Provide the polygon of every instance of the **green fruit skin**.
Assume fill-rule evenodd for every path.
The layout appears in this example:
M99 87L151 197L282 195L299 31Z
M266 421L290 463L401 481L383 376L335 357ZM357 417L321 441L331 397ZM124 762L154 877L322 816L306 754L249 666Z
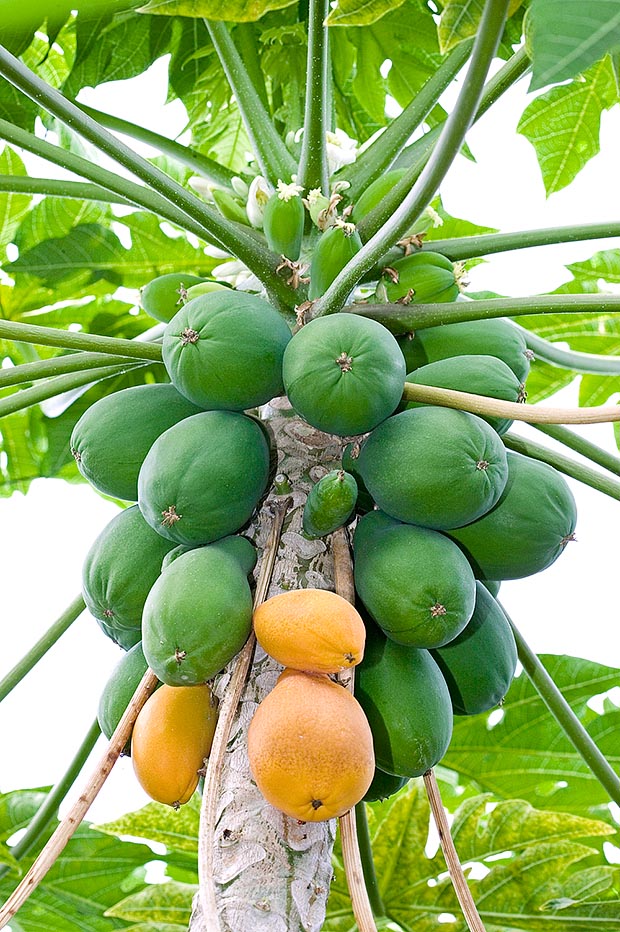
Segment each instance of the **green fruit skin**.
M393 522L388 523L380 512L372 511L360 519L354 541L354 573L356 590L369 613L386 635L397 643L419 648L439 647L453 640L465 628L474 610L476 588L473 573L466 558L450 540L438 532L425 528Z
M395 776L387 773L378 768L375 768L375 773L369 788L363 798L363 802L370 802L383 801L394 795L408 784L408 777Z
M203 281L205 279L192 274L175 272L159 276L143 287L140 292L140 298L142 307L150 316L159 321L166 323L177 313L182 302L179 291L181 287L187 288Z
M347 522L355 508L358 492L355 478L343 470L332 470L318 481L311 490L305 504L303 514L303 529L306 535L312 538L317 538L329 534Z
M105 685L98 704L97 717L103 735L109 740L112 736L148 667L142 648L141 642L138 642L123 655L113 670ZM131 743L129 738L122 754L129 756Z
M477 575L485 579L501 580L522 578L544 570L554 562L573 538L577 515L574 498L564 478L551 466L509 450L507 457L509 474L505 490L493 509L470 525L447 531L449 536L456 541L469 558Z
M355 694L368 719L373 736L376 765L388 774L404 777L419 777L439 762L447 750L452 734L453 715L450 693L439 668L428 651L400 645L384 637L376 628L368 626L364 660L357 666Z
M405 373L402 355L393 336L385 327L372 320L351 314L338 313L313 320L296 333L285 350L283 362L283 377L287 395L294 409L310 424L320 430L341 436L355 436L371 430L393 412L402 397ZM350 368L346 371L337 361L343 358L350 360Z
M500 318L462 322L421 329L413 335L407 335L397 338L405 359L408 373L419 367L445 358L466 355L484 355L497 357L509 366L521 383L525 383L530 367L530 357L524 337L509 320Z
M424 406L397 414L380 424L363 444L358 461L358 468L368 490L379 507L389 515L400 520L440 530L458 527L475 520L493 507L500 497L508 477L506 453L498 434L484 420L465 412L433 406Z
M427 364L406 375L406 381L415 384L427 385L491 397L515 403L523 401L525 397L524 386L505 363L496 357L480 355L459 355ZM481 415L481 417L501 435L507 431L513 422L512 419ZM421 403L409 401L404 405L403 409L420 407Z
M227 219L248 226L250 225L245 208L242 203L225 190L214 188L211 192L214 201L220 213Z
M134 646L141 639L141 620L144 604L150 589L160 574L162 561L173 545L158 534L147 524L137 506L132 506L119 513L108 523L89 549L83 565L82 576L83 595L88 609L106 635L126 650Z
M357 468L357 455L359 451L359 445L352 443L348 443L344 448L341 461L342 469L353 476L356 482L358 492L356 504L356 510L362 512L366 512L373 509L374 503L364 484ZM352 455L354 450L356 450L356 456Z
M440 254L427 252L425 253L416 253L395 261L390 268L398 274L398 281L394 282L389 276L383 279L383 284L388 301L394 302L411 297L411 303L431 303L455 301L460 292L451 262Z
M205 294L221 291L231 290L231 286L214 280L207 280L194 285L187 289L187 299L186 303L195 298ZM179 309L177 309L177 314Z
M492 580L482 579L480 581L492 596L495 598L498 594L501 587L501 580Z
M294 261L300 257L305 219L305 211L303 203L299 196L293 196L288 201L282 200L277 193L272 195L266 204L263 219L263 230L269 246L276 253Z
M246 538L240 535L229 535L207 546L213 547L234 557L238 562L245 575L249 575L255 567L257 562L257 552L253 544ZM163 561L161 569L164 570L180 556L197 548L184 545L180 545L168 552Z
M406 174L406 169L387 171L370 184L355 203L352 215L356 223L368 214L390 193L393 188L402 178Z
M251 631L252 599L248 581L237 559L217 546L208 546L195 549L180 556L166 568L150 591L144 609L142 626L144 654L149 666L162 682L172 686L198 685L207 681L223 668L243 646Z
M463 631L451 643L430 652L441 670L450 691L454 713L464 715L483 713L495 707L505 696L514 676L518 659L515 641L510 625L499 605L481 582L476 583L476 605L471 619Z
M310 272L309 299L313 300L322 296L345 266L362 247L362 242L357 230L346 232L341 227L333 226L322 233L315 247L312 258Z
M103 397L90 406L74 426L70 441L70 447L82 475L99 491L114 498L135 502L138 497L138 474L149 449L157 438L176 423L203 410L183 396L170 384L160 383L127 388Z
M177 543L195 545L208 543L236 532L247 522L266 488L269 474L270 451L264 432L255 421L242 414L225 411L209 411L186 419L161 435L151 448L140 471L138 484L139 506L147 522L162 536Z
M290 329L278 312L269 304L257 296L227 289L197 297L186 304L169 323L164 334L163 347L163 360L171 380L179 392L202 408L235 410L240 411L262 404L283 393L282 362L285 349L291 338ZM187 342L187 333L197 335L194 342Z

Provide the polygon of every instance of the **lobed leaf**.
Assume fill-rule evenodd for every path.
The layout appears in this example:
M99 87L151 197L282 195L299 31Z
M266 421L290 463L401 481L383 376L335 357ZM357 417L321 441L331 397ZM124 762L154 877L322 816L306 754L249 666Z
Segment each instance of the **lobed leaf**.
M405 0L365 0L338 0L337 4L328 15L326 22L328 26L357 26L368 25L375 22L383 16L403 4Z
M219 20L230 22L252 22L258 20L267 12L281 9L290 5L294 0L234 0L223 5L220 0L150 0L140 8L137 12L169 16L178 16Z

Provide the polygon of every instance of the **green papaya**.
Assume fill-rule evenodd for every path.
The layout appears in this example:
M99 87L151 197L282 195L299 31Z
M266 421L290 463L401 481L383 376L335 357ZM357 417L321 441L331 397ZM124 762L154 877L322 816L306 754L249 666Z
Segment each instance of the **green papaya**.
M364 442L358 460L358 469L370 494L381 509L391 516L400 520L440 530L461 526L475 520L493 507L500 497L508 477L506 453L498 434L483 420L466 412L432 406L426 406L399 413L380 424Z
M479 581L485 586L488 591L493 597L497 597L501 586L501 580L491 580L483 579Z
M486 396L516 403L524 402L526 397L524 384L519 382L513 371L498 357L479 355L459 355L427 364L406 375L406 381L411 383L438 387ZM500 435L506 432L514 421L508 418L481 415ZM403 409L421 407L420 403L409 401L404 404Z
M439 668L428 651L397 644L369 624L367 633L364 658L357 668L355 694L368 719L373 736L376 764L382 770L395 776L410 777L420 776L439 762L448 748L452 734L453 715L449 690Z
M248 226L250 226L244 203L229 192L223 189L213 188L211 192L215 204L222 216L229 220Z
M442 254L426 251L412 254L397 260L386 270L377 291L377 296L381 301L412 303L433 303L454 301L460 293L459 287L453 264Z
M152 317L159 321L167 323L178 311L182 303L182 292L191 286L204 281L201 277L192 274L175 272L158 276L140 289L140 299L142 308Z
M354 540L354 574L356 591L373 619L388 637L400 644L421 648L439 647L451 641L464 629L474 610L476 588L473 573L465 557L456 545L441 533L426 528L390 521L380 512L372 511L360 519Z
M347 444L343 450L341 462L342 469L354 477L358 491L356 506L357 511L366 512L372 510L374 506L374 503L364 484L357 468L357 460L361 446L357 443L352 442Z
M498 580L522 578L544 570L558 558L569 542L573 540L576 521L576 505L572 494L565 480L553 467L510 450L507 455L508 479L504 490L496 505L479 519L468 525L447 531L450 537L458 543L470 560L477 575L483 578Z
M406 786L409 778L405 777L396 776L386 773L379 768L375 768L375 773L368 789L363 798L364 802L384 801Z
M313 426L323 431L341 436L354 436L371 430L394 411L402 396L405 372L403 359L395 339L387 329L375 321L354 314L339 313L313 319L297 332L286 347L283 360L283 379L288 398L295 411Z
M168 430L157 439L147 454L138 478L139 506L147 522L161 535L176 543L189 544L205 544L236 532L247 522L266 488L269 474L270 452L264 431L254 420L242 414L228 411L209 411L187 418Z
M282 362L284 351L291 337L290 329L278 312L269 303L254 295L227 289L197 297L186 304L166 326L163 343L163 360L171 380L180 393L202 408L236 410L241 411L262 404L283 393Z
M412 334L407 334L397 338L405 359L408 372L426 364L450 357L465 355L481 355L494 356L506 363L516 376L520 383L524 383L528 375L533 354L528 350L523 334L508 319L494 318L493 319L468 321L421 329Z
M250 574L256 566L257 558L256 549L249 539L240 535L232 535L220 539L214 543L209 545L229 554L235 558L246 576ZM180 556L197 548L185 545L179 545L167 553L162 562L162 572Z
M320 236L313 252L310 271L309 299L313 300L322 296L345 266L362 247L362 242L354 224L341 222L324 231Z
M406 173L405 169L387 171L369 185L355 202L351 216L357 223L379 205Z
M103 735L109 740L112 736L148 667L140 641L122 655L105 685L98 704L97 717ZM129 738L122 754L129 756L131 743Z
M207 280L194 285L193 285L186 289L186 303L195 298L205 294L209 294L213 292L231 290L231 286L225 283L219 282L215 280Z
M329 534L347 522L355 508L358 493L357 484L354 477L343 470L332 470L320 479L312 488L305 503L303 513L303 530L308 537L317 538Z
M303 189L295 184L286 184L279 179L277 192L271 195L264 208L263 221L263 228L269 247L276 253L294 261L300 257L305 219L305 209L300 195Z
M173 544L154 531L145 521L138 507L134 505L120 512L107 524L89 549L83 565L82 576L83 595L88 609L105 633L126 651L141 639L141 616L148 593L160 573L163 559L172 548Z
M504 699L515 673L517 662L517 649L511 627L501 608L482 583L476 582L476 602L473 615L464 630L450 643L431 651L446 681L451 697L455 714L476 714L490 710Z
M138 496L137 483L139 471L152 444L165 431L178 422L203 410L179 393L172 384L158 383L126 388L101 398L88 408L75 425L70 440L70 448L82 475L99 491L118 499L136 502Z
M216 545L194 549L180 556L165 569L149 593L143 612L142 639L144 654L149 666L161 681L171 686L197 685L207 681L223 668L243 646L251 631L252 598L248 580L237 558Z

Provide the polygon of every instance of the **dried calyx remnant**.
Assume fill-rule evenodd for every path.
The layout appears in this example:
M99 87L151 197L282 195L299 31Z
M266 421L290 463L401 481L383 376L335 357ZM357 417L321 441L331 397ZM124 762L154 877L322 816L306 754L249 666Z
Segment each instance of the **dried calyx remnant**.
M347 353L343 351L340 355L335 361L340 367L342 372L352 371L352 365L353 359Z
M183 517L177 513L175 505L171 505L164 511L162 511L162 520L161 524L165 527L171 527Z

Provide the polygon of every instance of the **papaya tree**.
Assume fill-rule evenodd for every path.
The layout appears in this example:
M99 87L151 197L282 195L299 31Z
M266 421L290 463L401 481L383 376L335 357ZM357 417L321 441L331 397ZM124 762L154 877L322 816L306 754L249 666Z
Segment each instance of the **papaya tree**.
M535 148L548 195L567 186L598 150L601 114L618 102L619 15L613 3L501 0L301 1L169 0L57 3L0 3L0 247L0 467L3 496L24 493L38 476L88 483L120 508L84 556L83 590L0 683L3 700L85 611L121 649L94 723L58 783L6 791L0 798L0 928L34 929L222 932L469 929L473 932L618 929L620 882L613 846L620 800L618 669L561 653L538 657L501 605L500 582L532 576L559 560L575 538L576 509L566 476L620 500L620 459L569 426L617 421L618 359L620 251L606 248L570 268L574 278L551 293L518 296L468 290L467 270L487 257L534 247L620 237L620 223L600 222L505 233L448 214L441 188L477 119L501 111L503 95L527 75L532 94L518 127ZM135 78L165 60L169 100L181 104L187 119L183 142L84 104L82 89ZM130 752L138 775L155 802L102 826L88 823L88 808L122 751ZM579 377L579 408L536 405ZM102 730L108 742L92 778L80 774ZM290 611L300 598L314 607L290 633ZM58 809L75 784L85 788L60 822ZM337 624L314 592L335 591ZM178 741L162 723L167 714L183 718ZM520 422L540 428L540 443L519 434ZM336 666L324 665L330 637L338 641ZM331 805L331 791L345 782L347 791ZM144 871L156 861L160 883Z

